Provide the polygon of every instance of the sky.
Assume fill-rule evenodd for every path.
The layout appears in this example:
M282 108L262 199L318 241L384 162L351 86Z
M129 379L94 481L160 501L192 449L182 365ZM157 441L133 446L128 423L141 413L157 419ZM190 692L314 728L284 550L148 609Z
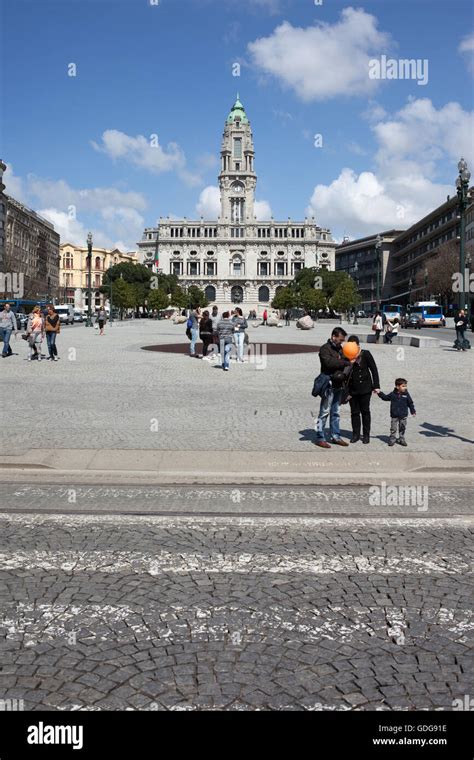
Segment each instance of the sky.
M1 120L0 155L6 163L5 191L49 219L60 233L62 241L83 245L90 229L98 246L135 250L145 227L155 225L160 217L216 220L219 207L217 179L223 126L238 92L251 122L256 155L258 218L300 221L311 215L339 241L393 228L405 229L453 194L459 157L474 165L473 124L474 29L472 3L467 0L376 0L352 4L334 0L3 0L1 7L2 48L1 67L4 112ZM408 58L417 61L418 71L403 71L397 62Z

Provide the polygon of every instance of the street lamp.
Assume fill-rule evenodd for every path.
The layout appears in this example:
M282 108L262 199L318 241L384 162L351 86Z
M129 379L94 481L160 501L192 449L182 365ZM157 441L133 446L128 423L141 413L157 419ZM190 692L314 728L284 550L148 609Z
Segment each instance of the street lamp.
M413 284L413 279L410 277L408 285L409 291L409 305L411 305L411 295Z
M379 233L376 239L376 280L377 284L376 297L376 311L379 311L380 307L380 253L382 245L382 239Z
M358 263L356 260L353 267L353 274L355 275L354 280L356 284L357 289L359 285L359 281L357 277L358 271ZM354 325L358 325L357 313L357 309L355 306L354 315L354 319L353 323Z
M113 283L111 275L111 270L113 267L113 263L112 258L110 259L109 270L110 293L109 301L110 311L110 315L109 322L112 323L113 321Z
M427 267L425 267L424 274L424 293L425 299L428 299L428 275L429 275Z
M465 160L461 158L458 164L458 168L459 174L456 180L456 184L458 200L458 207L460 218L460 266L461 280L462 284L459 296L459 309L464 308L466 296L465 267L465 211L469 202L468 197L469 183L471 175ZM470 299L468 299L468 312L470 307Z
M88 249L87 260L87 275L88 283L87 281L88 301L87 317L86 326L91 327L92 325L91 309L92 303L91 279L92 257L92 245L93 241L91 232L89 232L87 236L87 245Z

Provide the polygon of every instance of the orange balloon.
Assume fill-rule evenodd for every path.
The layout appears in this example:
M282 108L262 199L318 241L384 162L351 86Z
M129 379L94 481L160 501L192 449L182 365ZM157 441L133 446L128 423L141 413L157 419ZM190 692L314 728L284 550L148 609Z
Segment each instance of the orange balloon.
M346 342L343 346L343 353L346 358L352 360L358 357L360 351L360 347L357 343L353 342Z

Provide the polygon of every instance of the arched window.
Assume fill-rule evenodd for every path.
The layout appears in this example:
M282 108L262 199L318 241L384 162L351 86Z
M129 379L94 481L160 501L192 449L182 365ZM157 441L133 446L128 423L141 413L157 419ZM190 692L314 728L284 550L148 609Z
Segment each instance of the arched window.
M258 294L258 298L259 302L264 303L268 303L270 300L270 292L268 287L266 286L261 286L259 289Z
M210 302L214 302L216 299L216 288L210 285L205 288L205 295L206 299Z
M95 269L101 269L101 261L100 257L96 257L95 260Z
M232 303L238 304L243 302L243 288L237 285L232 287L231 292L231 299Z

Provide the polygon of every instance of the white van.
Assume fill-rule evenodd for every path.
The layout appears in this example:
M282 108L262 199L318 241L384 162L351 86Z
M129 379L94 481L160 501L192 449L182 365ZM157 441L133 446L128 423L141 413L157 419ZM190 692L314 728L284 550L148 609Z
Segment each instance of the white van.
M59 304L54 307L59 317L61 324L74 324L74 306L71 304Z

